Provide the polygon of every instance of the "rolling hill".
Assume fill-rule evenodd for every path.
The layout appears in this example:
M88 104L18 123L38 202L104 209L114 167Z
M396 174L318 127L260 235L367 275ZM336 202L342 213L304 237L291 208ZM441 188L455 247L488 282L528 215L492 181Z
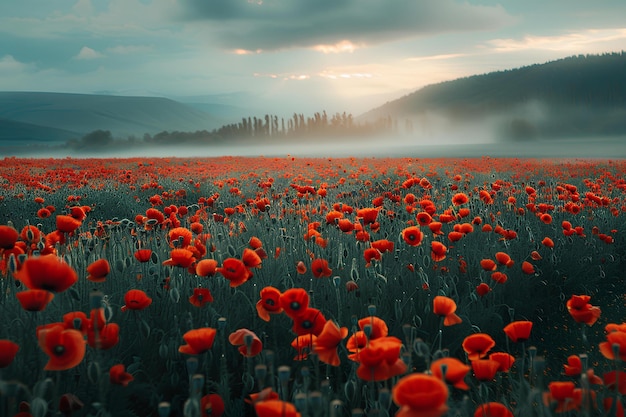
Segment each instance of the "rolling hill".
M599 135L626 135L626 52L599 55L576 56L542 64L472 76L428 86L374 109L359 117L359 121L375 120L381 117L390 117L399 121L406 121L405 125L417 132L427 133L438 129L455 128L480 125L491 130L494 135L502 138L513 139L545 138Z
M117 137L125 137L131 135L141 137L145 133L152 134L167 130L191 131L217 128L222 124L221 120L192 107L167 98L118 96L37 92L0 92L0 140L5 141L27 140L37 142L64 141L77 138L89 132L97 130L107 130Z

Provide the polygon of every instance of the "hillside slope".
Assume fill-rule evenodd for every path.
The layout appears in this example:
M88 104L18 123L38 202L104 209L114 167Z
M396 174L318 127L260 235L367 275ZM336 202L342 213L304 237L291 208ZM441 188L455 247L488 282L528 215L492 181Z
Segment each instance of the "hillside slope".
M155 133L166 130L194 131L219 127L220 122L208 114L178 102L169 99L156 97L136 97L58 93L30 92L0 92L0 118L37 126L66 130L83 134L99 129L111 131L115 136L142 135L146 133ZM23 134L16 130L15 136L19 137Z

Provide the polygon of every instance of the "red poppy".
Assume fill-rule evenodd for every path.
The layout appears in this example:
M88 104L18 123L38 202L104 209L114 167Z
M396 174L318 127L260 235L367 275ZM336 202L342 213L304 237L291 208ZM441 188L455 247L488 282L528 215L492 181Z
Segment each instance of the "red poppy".
M462 319L457 315L455 313L457 306L454 300L448 297L444 296L435 296L433 300L433 313L439 316L444 318L443 324L446 326L450 326L461 323Z
M365 208L357 210L357 217L361 218L362 220L364 225L375 223L379 212L379 208Z
M56 227L59 232L66 233L72 233L82 225L82 222L71 216L65 215L56 215Z
M452 385L456 388L466 390L470 390L464 379L471 367L465 364L456 358L450 357L443 357L432 362L430 369L432 375L445 382Z
M223 400L219 394L212 393L203 396L200 401L201 417L221 417L224 413L225 409L225 405Z
M484 283L482 283L477 286L476 287L476 293L481 297L485 295L491 291L491 289L488 284Z
M247 281L252 275L250 271L246 267L244 263L240 260L235 258L226 258L223 262L221 267L216 270L223 275L222 276L229 281L231 287L236 287L241 285Z
M382 337L370 340L368 344L356 354L356 359L359 363L357 370L357 376L363 380L368 381L383 381L388 379L405 373L407 369L407 365L399 358L402 345L402 343L398 338L387 336L389 337Z
M14 228L10 226L6 225L0 225L0 249L12 249L14 246L19 236L18 231Z
M185 345L181 345L178 350L181 353L193 355L199 355L207 351L212 348L216 334L216 329L205 327L206 328L191 329L183 335L183 338L186 343Z
M370 243L371 247L376 249L380 252L382 253L389 252L393 252L394 248L394 242L390 241L386 239L380 239L382 240L377 240Z
M327 260L321 258L317 258L312 261L311 266L311 272L316 278L329 277L332 275L332 269L329 268Z
M144 291L137 289L132 289L127 291L124 297L125 305L121 307L121 311L134 310L142 310L149 306L152 302L152 300Z
M530 255L532 259L537 261L542 259L542 256L536 251L532 251Z
M371 266L371 262L374 260L380 261L382 259L382 255L380 251L376 248L370 247L371 248L366 248L363 253L364 258L366 262L366 267L370 267Z
M545 236L541 243L545 246L549 248L554 248L554 241L550 238Z
M510 257L507 253L503 252L497 252L495 255L496 260L499 264L508 266L512 266L512 261Z
M531 275L535 273L535 270L533 265L527 261L524 261L522 264L522 271L526 274Z
M170 230L168 234L169 243L172 248L185 248L190 245L193 237L192 232L188 229L184 227L175 227Z
M83 402L75 395L70 393L67 393L62 395L59 401L59 411L64 415L69 416L73 413L82 409L84 406ZM23 417L19 414L13 417ZM30 413L28 413L28 417L32 417Z
M276 399L261 401L255 403L254 406L257 417L301 417L301 414L299 413L294 405L288 402Z
M337 226L342 232L347 233L351 233L355 228L355 226L353 222L349 219L348 219L343 218L338 220L337 225Z
M494 360L488 359L477 359L471 361L471 364L474 375L479 381L490 381L494 379L497 372L500 367L500 363Z
M605 358L612 360L617 360L626 361L626 325L618 326L612 326L610 324L606 326L607 335L606 333L606 341L599 344L600 351Z
M179 249L172 249L170 253L170 258L166 260L162 263L164 265L178 267L187 268L191 266L196 260L194 254L191 250L187 249L177 248Z
M363 318L358 321L358 325L361 330L366 331L366 326L370 326L368 332L369 332L368 337L370 340L388 336L388 327L385 321L379 317L373 316L369 316Z
M196 307L203 307L208 303L213 302L213 296L208 288L197 287L193 289L193 294L189 298L189 302Z
M298 335L291 343L291 347L297 350L297 354L294 358L295 361L303 361L308 359L309 355L312 351L312 347L314 342L317 338L317 336L312 334L305 334L303 335Z
M280 307L284 309L285 313L292 319L297 316L302 314L308 307L309 303L309 295L307 291L301 288L291 288L282 293L279 300L280 302Z
M423 234L419 228L415 226L411 226L406 228L402 231L402 237L404 241L408 244L412 246L416 246L420 245L423 237Z
M248 248L244 248L242 256L242 261L247 268L258 268L261 266L262 260L257 252Z
M456 193L452 198L452 203L456 206L458 206L467 203L469 200L468 196L466 194L462 193Z
M569 376L578 377L582 372L582 363L581 358L577 355L570 355L567 359L567 364L563 365L565 374Z
M464 235L463 233L457 231L453 231L449 233L448 234L448 240L452 242L456 242L462 239Z
M465 338L462 344L463 349L467 353L469 360L473 361L481 358L485 357L490 350L495 346L495 342L490 335L483 333L477 333L469 335Z
M489 259L483 259L480 261L480 265L483 270L488 271L495 271L497 267L496 263L493 260Z
M106 276L110 273L110 266L109 262L105 259L99 259L90 264L87 268L88 275L87 279L93 282L103 282L106 280Z
M504 284L508 279L508 277L506 274L499 271L496 271L491 274L491 279L500 284Z
M412 373L400 379L393 387L392 392L393 402L401 408L396 414L396 417L416 417L418 416L439 417L445 414L448 410L447 402L448 396L448 389L445 383L435 376L418 373Z
M447 248L447 247L440 242L436 241L432 241L431 244L431 256L433 260L433 261L438 262L443 260L446 258Z
M489 359L498 362L500 365L497 371L504 372L508 372L515 361L515 357L514 356L504 352L494 352L489 355Z
M503 404L496 402L487 402L479 405L475 411L474 417L512 417L514 416L511 410L510 410Z
M139 262L144 263L149 262L151 259L152 254L152 250L148 249L138 249L134 254L134 256Z
M528 321L514 321L505 326L503 330L508 337L514 342L521 342L525 341L529 339L531 330L534 322Z
M556 407L553 411L559 413L576 409L582 398L582 392L580 389L576 389L574 382L568 381L553 381L548 384L549 392L544 393L543 400L545 405L548 406L555 402L557 403Z
M212 259L201 259L196 265L195 271L198 276L205 277L210 277L216 274L218 268L218 264L216 260Z
M292 331L298 335L310 334L319 335L323 329L326 322L326 319L319 309L312 308L307 308L300 314L292 318L293 322Z
M5 339L0 339L0 369L5 368L11 364L16 356L19 349L19 345L9 340Z
M84 312L80 311L73 311L75 312L70 312L63 315L63 321L66 329L72 329L79 330L83 335L87 334L91 325L91 322Z
M243 355L247 357L253 357L259 354L263 347L261 341L255 333L248 329L242 328L230 334L228 339L231 344L235 346L239 346L238 351Z
M70 287L77 281L78 277L73 268L60 258L54 255L46 255L42 256L28 258L22 265L21 269L13 275L21 281L28 289L39 289L54 292L62 292L66 290Z
M111 367L109 371L109 379L111 384L124 386L125 388L128 384L134 380L134 377L129 373L125 371L125 366L122 364L116 364Z
M569 313L576 322L580 323L584 323L590 326L596 322L601 315L601 311L599 307L589 304L590 296L586 295L574 295L567 301L566 305Z
M280 300L281 292L276 288L271 286L267 286L260 290L260 295L261 299L256 303L256 309L259 316L262 320L266 321L270 321L270 314L278 314L283 312L283 310L280 306Z
M348 331L347 327L340 327L332 320L328 320L325 324L320 334L316 338L313 343L313 351L317 354L320 361L332 366L340 366L340 360L337 351L339 344L347 337Z
M50 327L41 329L38 333L38 341L41 348L50 358L43 370L63 370L70 369L78 365L82 360L85 354L86 344L82 335L79 331L72 329L66 329L61 325L55 325Z
M36 289L34 290L30 290L22 291L15 294L21 306L24 310L34 312L39 311L43 311L51 300L54 298L54 294L52 292L45 290L40 290Z
M93 327L89 329L87 342L88 341L89 346L95 349L106 350L110 349L119 343L119 325L116 323L108 323L101 328Z
M37 212L37 217L41 218L42 219L50 217L52 214L50 210L46 208L40 208Z
M417 221L420 226L425 226L429 225L432 221L432 218L430 214L424 211L417 214L416 219Z

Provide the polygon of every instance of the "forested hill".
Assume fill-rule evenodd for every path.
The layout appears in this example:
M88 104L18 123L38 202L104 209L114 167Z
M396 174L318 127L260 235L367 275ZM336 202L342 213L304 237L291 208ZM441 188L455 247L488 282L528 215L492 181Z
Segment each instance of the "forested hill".
M482 117L503 116L508 112L512 112L501 120L506 129L522 127L522 131L535 136L562 134L626 134L626 52L599 55L575 56L551 62L469 77L427 86L415 92L377 108L363 115L361 119L371 119L389 116L395 119L417 117L417 124L425 114L435 114L459 122ZM508 134L516 135L515 131Z

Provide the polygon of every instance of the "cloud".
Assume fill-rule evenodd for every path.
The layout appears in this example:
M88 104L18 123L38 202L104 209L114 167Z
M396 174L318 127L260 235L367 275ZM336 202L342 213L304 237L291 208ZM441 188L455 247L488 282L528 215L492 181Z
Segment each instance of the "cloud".
M188 20L210 25L220 46L227 49L253 51L260 49L266 51L293 48L317 48L323 52L329 52L328 48L319 47L344 43L354 45L365 44L369 45L434 34L486 30L498 28L516 21L500 6L484 6L449 0L318 0L314 1L268 0L261 1L238 0L221 1L189 0L184 3L183 17Z
M507 38L490 40L484 46L497 52L514 52L528 50L539 50L562 51L566 52L589 51L589 47L596 45L601 45L600 50L606 50L606 45L616 42L623 43L626 39L626 28L614 28L612 29L590 29L551 36L525 36L520 39Z
M152 51L154 48L150 46L142 45L117 45L117 46L106 48L106 52L114 54L125 55L129 55L143 53Z
M4 55L0 60L0 73L9 72L15 72L22 71L27 68L27 65L18 61L11 55Z
M104 55L100 53L93 49L86 46L83 46L79 52L74 58L74 59L81 60L87 60L96 59L104 57Z

